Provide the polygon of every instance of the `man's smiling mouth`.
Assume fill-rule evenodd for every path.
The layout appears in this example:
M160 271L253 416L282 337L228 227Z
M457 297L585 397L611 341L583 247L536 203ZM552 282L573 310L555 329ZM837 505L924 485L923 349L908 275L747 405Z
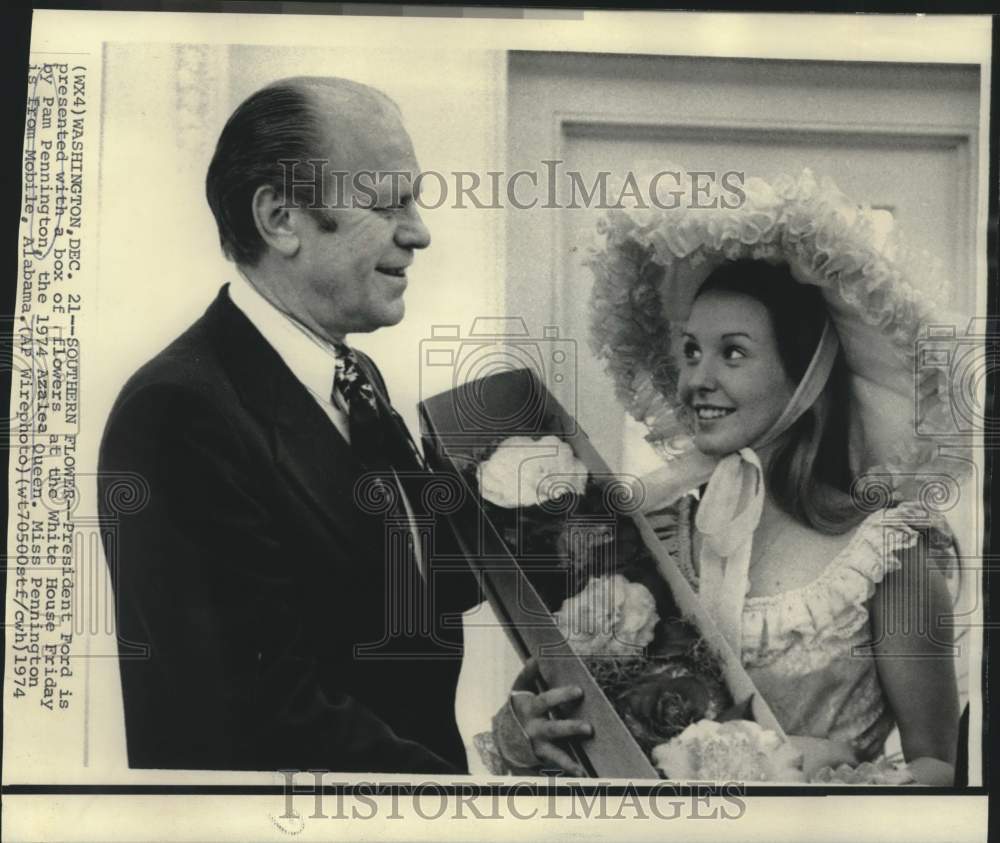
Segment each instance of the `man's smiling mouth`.
M389 275L393 277L402 278L406 278L406 267L376 267L377 271L383 274Z

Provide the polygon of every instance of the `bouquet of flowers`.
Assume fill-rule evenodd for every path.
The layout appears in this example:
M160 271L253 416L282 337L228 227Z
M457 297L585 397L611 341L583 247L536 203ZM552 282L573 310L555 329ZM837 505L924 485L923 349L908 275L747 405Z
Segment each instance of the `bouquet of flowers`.
M644 583L627 577L636 573L634 568L623 573L593 578L576 594L567 598L554 617L572 649L580 656L639 744L648 752L698 720L719 717L732 706L718 662L692 625L678 616L672 604L664 604L669 592L663 588L659 603Z
M800 764L799 753L772 731L762 729L757 723L742 720L720 723L705 719L688 726L681 734L653 750L653 762L669 778L675 780L714 780L752 782L774 781L783 782L801 782L805 780Z
M753 774L752 780L801 780L801 775L785 776L788 759L776 752L788 750L777 735L741 718L749 717L749 704L735 706L725 683L719 659L692 624L684 618L630 515L620 487L616 506L613 480L602 484L574 454L569 444L553 435L538 437L510 437L483 449L469 471L469 479L479 491L484 508L529 579L546 602L572 650L581 658L639 745L668 778L683 778L696 766L676 764L683 751L691 752L691 736L712 733L715 762L708 777L729 780ZM726 730L711 729L726 724Z

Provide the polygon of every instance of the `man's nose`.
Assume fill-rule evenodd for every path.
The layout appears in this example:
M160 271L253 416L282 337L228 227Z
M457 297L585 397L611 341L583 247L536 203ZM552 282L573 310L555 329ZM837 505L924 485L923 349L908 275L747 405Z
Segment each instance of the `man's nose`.
M395 238L397 245L402 248L413 249L424 249L431 243L431 235L423 221L415 202L411 202L408 207L406 215L397 228Z

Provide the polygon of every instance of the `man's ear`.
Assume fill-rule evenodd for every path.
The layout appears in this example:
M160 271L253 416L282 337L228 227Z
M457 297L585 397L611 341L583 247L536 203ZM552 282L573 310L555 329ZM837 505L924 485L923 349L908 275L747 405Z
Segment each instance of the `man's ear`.
M252 199L252 212L257 231L264 242L284 257L293 257L299 250L301 244L297 227L301 222L299 216L286 206L283 197L270 185L261 185L255 192Z

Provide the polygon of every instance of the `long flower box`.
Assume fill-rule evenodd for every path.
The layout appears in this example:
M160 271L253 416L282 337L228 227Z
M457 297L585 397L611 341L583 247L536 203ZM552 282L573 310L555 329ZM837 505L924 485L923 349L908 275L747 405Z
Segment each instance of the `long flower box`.
M483 589L512 644L523 657L538 656L541 676L547 686L576 685L584 689L584 699L571 715L591 721L595 735L574 746L578 758L596 777L651 779L660 776L650 759L648 740L641 747L635 721L623 722L621 696L609 700L607 677L620 662L582 658L567 625L566 613L557 611L565 598L581 592L581 578L609 576L633 559L645 560L639 579L678 611L685 623L693 627L720 674L735 716L753 721L782 740L786 739L774 716L676 564L627 493L627 486L614 476L585 433L528 368L501 372L426 399L420 406L424 450L433 468L459 477L467 493L466 504L452 517L465 555L480 576ZM504 443L521 442L526 455L505 507L492 503L505 488L483 489L492 482L482 468ZM566 443L589 477L586 490L573 471L564 471L566 460L559 443ZM529 493L548 481L555 491L542 501L519 499L520 485ZM557 469L551 477L540 477L531 462L534 455ZM589 570L581 575L581 558Z

